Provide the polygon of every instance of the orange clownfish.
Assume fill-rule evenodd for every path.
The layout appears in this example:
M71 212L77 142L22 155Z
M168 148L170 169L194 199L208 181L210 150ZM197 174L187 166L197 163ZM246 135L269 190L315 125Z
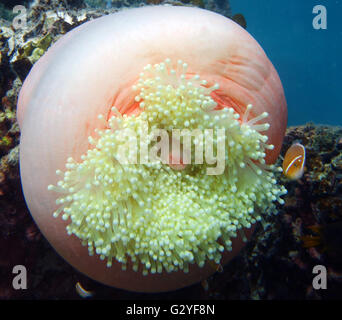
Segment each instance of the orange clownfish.
M300 179L302 176L304 172L305 156L305 147L301 144L297 142L296 142L292 144L292 145L287 151L284 158L283 163L283 174L288 178L292 180Z

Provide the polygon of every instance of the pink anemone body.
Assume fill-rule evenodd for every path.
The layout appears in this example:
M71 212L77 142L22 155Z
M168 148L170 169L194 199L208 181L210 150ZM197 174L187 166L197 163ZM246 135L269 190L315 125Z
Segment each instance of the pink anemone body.
M131 87L139 79L139 74L147 64L157 64L169 57L174 61L181 60L188 63L188 74L198 74L211 85L218 83L220 88L211 94L219 108L231 107L242 116L248 104L255 106L249 116L253 117L265 111L269 114L267 121L270 125L267 135L274 149L267 152L267 163L273 163L279 154L286 127L287 117L286 103L283 90L278 74L260 46L245 30L232 21L218 14L197 8L156 6L126 10L88 22L76 28L57 41L34 66L24 83L19 97L17 115L21 131L20 154L20 164L22 184L26 201L32 215L40 229L59 254L80 271L101 282L118 287L138 291L165 291L179 288L201 280L215 271L207 264L202 268L192 265L188 274L181 272L143 275L129 270L123 272L119 263L115 263L109 268L96 256L90 256L77 237L67 235L65 228L68 222L51 217L56 208L56 194L47 190L48 185L57 183L56 169L63 169L68 158L73 157L77 162L90 147L88 137L94 135L94 130L104 128L105 124L97 118L100 113L110 118L112 105L122 113L130 114L139 113ZM233 240L233 251L224 253L222 264L231 259L244 245L239 237Z

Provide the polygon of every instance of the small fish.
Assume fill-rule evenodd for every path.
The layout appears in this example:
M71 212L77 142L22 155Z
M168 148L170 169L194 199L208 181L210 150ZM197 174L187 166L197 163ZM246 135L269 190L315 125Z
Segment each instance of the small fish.
M247 23L245 18L242 14L238 13L239 14L235 14L232 18L232 20L239 24L241 26L245 29L247 28Z
M288 178L292 180L296 180L301 178L304 172L305 156L305 147L301 144L297 142L296 142L292 144L292 145L287 151L284 158L283 163L283 174Z
M77 293L81 296L79 297L85 298L89 298L93 296L93 292L85 290L81 285L80 282L77 282L75 286Z

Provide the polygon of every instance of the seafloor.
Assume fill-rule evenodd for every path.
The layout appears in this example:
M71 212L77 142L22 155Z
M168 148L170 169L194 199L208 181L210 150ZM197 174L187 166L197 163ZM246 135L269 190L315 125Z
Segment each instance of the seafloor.
M96 7L96 1L36 1L28 11L27 28L15 31L10 25L11 13L4 5L0 6L0 199L0 299L81 299L74 287L78 281L86 289L94 293L91 299L268 299L342 299L342 127L319 126L312 123L301 126L288 128L281 153L282 157L293 141L300 141L306 148L306 162L304 175L300 180L290 181L280 174L278 181L286 186L288 193L285 197L285 205L279 207L277 216L265 214L264 222L258 226L251 240L237 257L226 266L218 269L214 275L198 284L174 292L153 294L134 293L105 286L90 279L76 271L55 252L36 227L25 204L20 182L18 156L18 146L20 135L15 112L18 93L22 83L32 66L48 47L63 34L85 21L117 10L115 7L137 5L135 1L108 1L107 6L102 8ZM28 271L27 290L14 290L12 286L13 275L12 270L15 265L25 265ZM314 290L312 285L313 275L312 270L315 265L325 265L328 275L327 290ZM178 5L197 5L229 15L229 6L220 8L215 1L166 1ZM146 0L148 4L166 3L158 0Z

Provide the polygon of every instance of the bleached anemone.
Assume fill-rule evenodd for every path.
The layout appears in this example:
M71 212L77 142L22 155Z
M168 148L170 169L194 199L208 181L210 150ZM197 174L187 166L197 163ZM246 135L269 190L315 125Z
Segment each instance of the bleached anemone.
M140 103L141 113L136 116L121 116L113 106L115 114L108 121L108 128L98 132L100 139L88 138L94 147L81 157L82 161L78 162L69 157L65 172L57 171L62 178L55 187L50 184L49 189L64 194L57 201L59 208L54 214L55 218L63 211L62 219L71 221L67 228L68 234L74 234L88 246L89 255L98 254L102 260L106 258L108 267L112 266L112 259L119 261L125 271L128 258L132 261L134 271L142 270L143 274L179 270L188 271L188 265L195 263L202 268L208 259L220 264L221 254L225 249L231 250L231 240L241 228L248 228L261 218L260 213L274 210L274 201L283 202L280 198L286 191L276 183L272 166L265 165L265 150L274 146L266 144L268 136L261 134L269 128L269 123L255 124L268 116L266 112L248 121L248 114L252 107L248 105L242 119L231 107L215 111L217 104L209 94L219 88L218 84L207 88L207 82L196 75L187 80L186 70L187 64L179 60L176 70L171 68L171 62L169 58L164 63L146 66L137 83L132 89L139 92L134 99ZM141 160L130 164L121 164L119 159L120 149L127 144L127 140L133 137L134 146L130 145L129 152L140 152L138 141L143 139L149 149L156 144L152 129L165 129L171 138L175 128L186 128L183 138L190 137L196 129L200 129L203 134L195 136L191 143L192 161L198 146L203 154L203 135L211 130L224 129L224 136L212 135L204 143L212 145L218 156L223 151L224 167L216 174L208 174L208 163L190 164L181 171L175 171L161 156L159 161L150 162ZM131 129L136 135L122 137L123 129ZM149 133L144 131L144 123L148 123Z
M17 114L21 131L20 152L21 179L26 202L35 221L46 238L63 258L80 271L102 283L134 291L168 291L195 283L215 272L213 263L225 264L241 250L245 233L247 240L262 212L271 214L284 191L275 181L273 165L279 154L286 127L287 109L282 86L276 71L260 46L245 30L231 20L212 12L195 8L155 6L125 10L93 20L74 29L61 38L37 61L24 83L19 96Z

